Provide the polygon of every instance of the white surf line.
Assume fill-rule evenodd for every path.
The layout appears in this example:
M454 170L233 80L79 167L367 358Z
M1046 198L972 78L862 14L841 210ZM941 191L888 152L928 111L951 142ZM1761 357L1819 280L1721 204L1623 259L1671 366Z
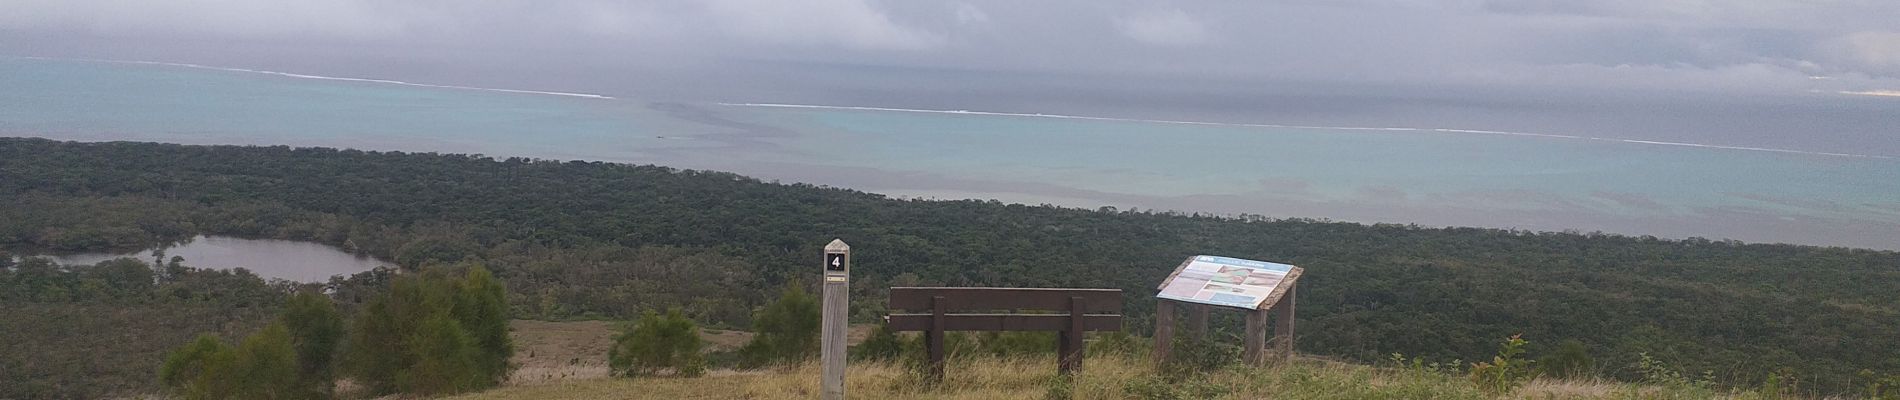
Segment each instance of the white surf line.
M1895 97L1900 97L1900 90L1870 90L1866 91L1839 91L1838 93L1842 94L1866 96Z
M1735 146L1581 136L1557 134L1444 128L1320 126L1192 121L1142 119L1030 113L990 112L981 111L912 109L854 106L836 106L768 103L715 103L724 106L872 111L1022 117L1186 125L1239 127L1255 127L1330 130L1426 132L1481 134L1535 137L1616 142L1636 144L1690 147L1717 149L1860 158L1885 159L1900 159L1894 156L1874 155Z
M548 95L610 100L614 97L597 94L494 88L418 83L394 80L365 78L336 77L250 69L212 66L197 64L149 61L36 57L18 57L27 59L127 64L166 66L269 75L293 78L387 84L418 87L484 91L524 94Z

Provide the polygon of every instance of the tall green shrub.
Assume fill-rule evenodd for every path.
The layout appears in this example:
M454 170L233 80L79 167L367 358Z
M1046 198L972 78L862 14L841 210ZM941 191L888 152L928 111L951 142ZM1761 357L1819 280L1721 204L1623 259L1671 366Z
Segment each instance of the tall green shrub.
M406 393L430 395L456 393L492 386L480 364L480 350L471 336L456 320L445 314L438 314L422 322L406 341L408 351L415 362L401 369L396 377L396 386Z
M247 338L237 347L236 366L233 376L237 379L234 399L301 399L314 397L300 386L299 369L290 333L283 323L272 323L261 331Z
M903 353L904 343L887 325L879 324L869 333L864 341L850 349L851 358L856 360L889 361L898 359Z
M329 297L317 292L308 291L295 294L288 302L285 310L278 320L288 329L298 365L298 386L314 397L324 397L330 394L333 388L337 352L345 333L344 321Z
M800 284L794 283L787 287L780 298L757 313L754 318L755 337L740 350L743 365L758 366L795 363L812 358L817 353L819 346L818 338L821 315L820 306L816 298L805 291Z
M351 325L347 351L344 360L346 373L374 394L397 393L396 376L414 362L413 356L405 350L408 338L414 334L419 323L426 315L422 301L422 282L414 275L402 275L391 281L388 291L371 298L358 312Z
M467 330L477 348L476 363L487 381L499 381L505 378L510 369L509 360L513 353L513 345L508 330L509 319L505 287L485 267L473 266L467 272L459 287L458 297L454 307L455 314L462 327Z
M615 376L649 376L670 369L677 376L699 376L705 371L705 361L701 353L703 346L698 327L676 307L662 315L649 310L634 324L615 338L615 342L609 353L610 368Z
M440 269L431 268L419 273L399 276L392 281L388 292L374 297L360 311L350 329L349 346L344 359L346 372L371 392L378 394L398 393L439 394L476 390L494 386L506 377L509 369L508 359L512 354L512 344L507 335L507 312L502 283L479 266L473 266L460 280Z
M272 323L261 331L248 337L236 348L225 345L215 337L208 334L200 336L191 343L171 353L160 369L160 382L182 398L194 400L249 399L305 399L318 397L299 387L298 365L288 329L281 323Z
M187 399L219 399L231 397L233 393L227 377L231 374L235 366L236 352L212 334L201 334L192 342L171 352L161 367L159 374L161 384L176 394Z

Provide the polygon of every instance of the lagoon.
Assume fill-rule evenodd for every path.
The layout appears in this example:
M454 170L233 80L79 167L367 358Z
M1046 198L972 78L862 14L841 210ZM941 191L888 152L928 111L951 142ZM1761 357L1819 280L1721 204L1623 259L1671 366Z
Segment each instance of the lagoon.
M182 257L186 266L205 269L226 269L243 268L267 279L280 279L301 282L326 282L332 276L353 274L395 264L348 253L336 248L317 243L282 240L251 239L217 236L199 236L187 242L162 249L167 263L173 257ZM55 262L65 265L88 265L119 258L134 258L150 264L153 259L153 249L129 253L94 253L50 256Z

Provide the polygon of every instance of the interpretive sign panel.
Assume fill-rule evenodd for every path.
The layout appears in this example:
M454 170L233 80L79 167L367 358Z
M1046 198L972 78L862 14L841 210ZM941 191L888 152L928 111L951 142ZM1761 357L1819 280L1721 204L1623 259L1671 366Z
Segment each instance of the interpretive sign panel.
M1297 268L1291 265L1269 262L1208 255L1198 255L1188 259L1162 286L1157 297L1178 301L1253 309L1258 309Z

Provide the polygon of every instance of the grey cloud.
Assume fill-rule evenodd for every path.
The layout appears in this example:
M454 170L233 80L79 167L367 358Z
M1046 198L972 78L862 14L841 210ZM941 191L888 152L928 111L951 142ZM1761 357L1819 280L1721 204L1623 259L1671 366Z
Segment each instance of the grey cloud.
M1210 2L1165 3L1133 0L1023 2L1002 0L907 1L881 0L652 0L502 0L471 2L420 0L192 0L157 2L127 0L14 0L0 16L0 54L119 58L159 57L178 62L226 62L261 67L291 64L314 73L359 71L359 64L483 65L496 71L535 71L534 75L475 78L539 82L582 73L639 91L659 84L638 79L724 83L778 76L782 85L811 79L809 70L767 70L776 65L820 65L912 68L922 72L881 82L899 88L941 80L963 87L981 87L974 81L947 78L944 70L1059 75L1033 84L1073 80L1085 90L1153 92L1150 87L1242 88L1287 82L1434 87L1482 86L1532 90L1699 90L1789 94L1900 89L1900 42L1890 23L1900 19L1900 3L1848 0L1821 3L1757 0L1615 0L1588 2L1545 0L1474 0ZM402 68L383 68L377 75L404 79ZM598 77L594 71L624 71L629 77ZM1830 76L1824 88L1807 77ZM440 71L437 65L410 69Z
M1197 19L1178 9L1141 11L1116 20L1116 25L1122 34L1137 41L1153 45L1176 46L1201 44L1210 40L1212 35L1206 26Z

